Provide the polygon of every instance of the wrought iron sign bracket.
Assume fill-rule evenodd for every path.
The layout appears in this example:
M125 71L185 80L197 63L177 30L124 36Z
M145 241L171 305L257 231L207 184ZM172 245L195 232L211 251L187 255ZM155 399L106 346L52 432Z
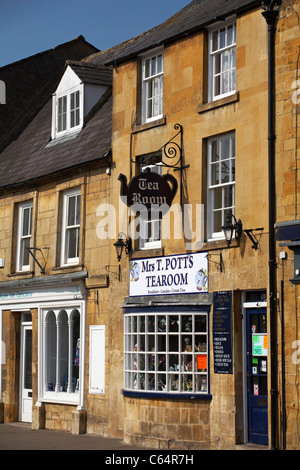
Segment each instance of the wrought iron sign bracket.
M35 247L26 247L30 255L31 255L35 262L38 266L39 267L42 274L45 274L45 268L47 263L44 256L42 249ZM32 250L39 251L42 255L44 262L44 266L42 267L41 265L32 251ZM47 247L43 247L43 249L50 249Z
M180 170L180 201L181 209L183 206L183 170L189 168L190 165L183 165L183 128L178 122L174 126L174 130L178 131L174 136L155 152L146 157L147 158L143 161L149 164L158 165L157 160L157 156L161 153L162 157L161 161L158 164L162 166L171 169L175 172ZM132 158L131 158L131 163L140 163Z
M209 262L217 265L217 270L221 272L221 274L224 270L225 272L225 268L223 260L222 253L218 254L215 255L218 256L219 256L219 262L215 261L211 259L211 256L213 256L213 254L207 254L206 257L208 261Z
M265 229L261 228L258 228L254 229L243 229L243 230L252 243L252 249L257 250L259 245L260 239L258 239L255 233L252 232L257 231L263 232L262 231ZM261 239L261 235L260 233L260 237Z

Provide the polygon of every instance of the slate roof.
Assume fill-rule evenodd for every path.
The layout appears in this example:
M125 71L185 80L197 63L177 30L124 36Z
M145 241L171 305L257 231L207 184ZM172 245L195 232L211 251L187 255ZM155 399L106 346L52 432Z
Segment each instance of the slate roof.
M116 65L127 60L131 59L141 53L158 46L170 43L182 37L200 30L219 20L225 19L227 17L234 14L240 14L245 11L259 6L261 2L257 0L194 0L166 21L144 33L123 43L111 48L92 55L82 60L95 64Z
M34 118L18 138L5 149L0 156L0 189L9 188L34 181L39 178L50 176L91 162L100 161L107 162L107 156L110 152L111 144L111 127L112 105L111 88L109 88L91 112L83 129L73 138L57 140L54 145L49 145L51 130L52 102L51 98L41 111Z
M97 161L106 161L111 149L111 135L112 103L111 86L89 114L86 120L84 128L74 137L50 142L52 105L51 98L33 119L20 136L5 149L0 156L0 188L13 187L66 170L73 169L77 166ZM239 14L246 10L260 5L260 1L232 0L194 0L184 8L162 24L144 33L139 36L102 52L98 52L78 62L74 61L67 62L84 82L97 83L104 82L111 85L111 69L113 65L134 57L138 54L156 46L168 43L199 30L234 13ZM110 66L104 69L103 65Z

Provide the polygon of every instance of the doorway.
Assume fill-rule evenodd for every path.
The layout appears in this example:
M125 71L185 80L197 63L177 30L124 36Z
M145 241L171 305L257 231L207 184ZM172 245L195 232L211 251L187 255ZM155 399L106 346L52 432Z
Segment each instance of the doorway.
M19 420L23 422L32 422L32 323L31 314L25 312L21 317L21 332L20 355L20 407Z
M265 308L246 308L246 342L247 372L247 407L248 429L248 441L253 444L268 445L268 390L267 385L268 363L268 356L267 313Z

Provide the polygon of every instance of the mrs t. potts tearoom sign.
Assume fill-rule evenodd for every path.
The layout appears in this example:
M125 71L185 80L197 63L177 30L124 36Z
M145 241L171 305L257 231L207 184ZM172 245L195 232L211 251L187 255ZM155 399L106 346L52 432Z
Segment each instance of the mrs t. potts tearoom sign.
M130 277L129 296L159 295L177 294L200 293L208 293L208 270L207 253L198 253L177 255L162 257L132 260L130 263Z

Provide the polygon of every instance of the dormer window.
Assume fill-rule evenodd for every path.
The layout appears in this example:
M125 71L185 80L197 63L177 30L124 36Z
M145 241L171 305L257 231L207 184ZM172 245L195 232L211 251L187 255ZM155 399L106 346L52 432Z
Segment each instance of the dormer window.
M61 95L59 94L55 95L54 109L55 123L55 137L59 137L73 131L78 130L82 127L82 122L83 118L82 113L82 93L80 89L75 90L71 90Z
M63 140L75 137L83 127L85 117L97 103L104 94L108 88L112 86L112 71L105 67L101 67L91 66L83 62L70 61L53 96L52 105L52 140L47 145L55 145Z

